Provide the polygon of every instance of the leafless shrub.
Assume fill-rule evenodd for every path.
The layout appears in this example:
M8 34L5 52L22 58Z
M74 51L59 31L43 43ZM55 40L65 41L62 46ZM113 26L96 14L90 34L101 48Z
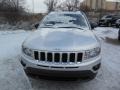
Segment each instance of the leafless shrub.
M79 8L79 10L81 10L85 12L91 11L91 8L89 6L85 5L83 5L81 4Z
M12 24L17 22L19 19L19 17L23 15L23 13L25 13L24 7L22 5L25 3L24 0L0 0L0 12L8 21L8 22Z
M57 8L58 0L45 0L45 2L44 2L47 7L47 9L48 13L55 10Z
M65 0L60 6L59 4L59 9L60 9L64 11L78 11L80 6L80 0Z

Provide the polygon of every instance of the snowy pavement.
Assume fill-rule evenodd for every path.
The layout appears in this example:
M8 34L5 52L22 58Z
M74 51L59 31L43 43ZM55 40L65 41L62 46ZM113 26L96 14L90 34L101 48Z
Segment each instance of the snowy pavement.
M108 28L100 27L98 28L97 28L93 31L96 35L101 40L102 48L102 66L97 76L94 80L90 81L85 80L69 81L61 81L47 80L41 79L37 77L30 77L28 78L25 74L21 65L18 59L19 54L20 56L21 45L24 40L30 33L30 32L21 31L11 32L0 32L0 75L0 90L30 90L30 89L32 85L33 90L120 90L120 78L119 80L120 74L120 59L119 61L120 55L120 42L117 41L117 35L118 30L114 28Z
M25 73L24 72L24 71L21 64L20 63L18 59L18 55L20 54L21 50L21 44L24 40L27 35L29 35L29 33L24 31L20 31L22 30L18 31L13 31L15 32L9 31L0 31L0 90L31 90L31 86L29 81Z

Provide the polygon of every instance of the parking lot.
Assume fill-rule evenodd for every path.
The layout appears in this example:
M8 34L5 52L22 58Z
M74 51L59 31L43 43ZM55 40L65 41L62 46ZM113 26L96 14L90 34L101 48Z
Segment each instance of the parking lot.
M120 59L119 61L120 55L120 43L117 39L118 33L118 29L115 28L99 27L93 31L100 40L101 41L102 49L102 66L97 76L94 80L89 81L89 80L80 79L72 81L71 80L67 81L63 80L50 80L41 78L38 76L26 76L26 75L23 70L22 66L19 61L19 57L21 50L21 45L25 38L33 32L21 30L15 32L11 31L7 32L0 32L0 52L1 50L0 57L0 87L2 87L2 89L0 90L120 90L120 78L119 80L120 72ZM7 88L6 86L7 84Z

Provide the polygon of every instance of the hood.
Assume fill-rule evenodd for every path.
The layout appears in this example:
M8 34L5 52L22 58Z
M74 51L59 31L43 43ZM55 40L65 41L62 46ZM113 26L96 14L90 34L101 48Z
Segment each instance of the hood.
M58 50L62 51L67 50L67 51L75 50L79 51L77 50L83 50L91 48L93 48L98 45L98 41L97 41L95 36L94 35L91 30L83 30L72 28L74 29L60 28L42 28L39 30L37 30L26 39L24 43L24 46L32 49L39 50L51 50L53 51Z

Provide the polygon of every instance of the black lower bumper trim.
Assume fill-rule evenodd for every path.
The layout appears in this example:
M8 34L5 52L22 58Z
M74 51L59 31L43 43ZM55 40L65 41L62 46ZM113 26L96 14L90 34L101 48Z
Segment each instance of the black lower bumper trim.
M28 67L28 69L27 67L25 71L28 73L39 75L45 76L49 76L52 77L50 76L55 77L69 77L67 78L72 77L74 78L75 76L75 78L78 77L78 78L80 77L84 77L94 74L92 71L62 71L52 70L40 69Z

